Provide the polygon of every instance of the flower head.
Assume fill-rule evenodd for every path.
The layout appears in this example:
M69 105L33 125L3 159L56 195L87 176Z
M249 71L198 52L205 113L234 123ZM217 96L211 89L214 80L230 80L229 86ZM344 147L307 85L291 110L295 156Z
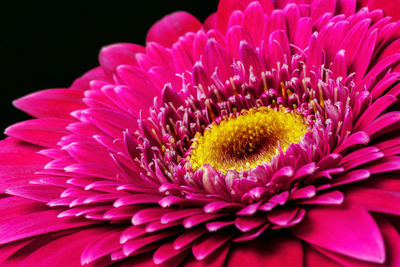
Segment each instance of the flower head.
M76 80L69 89L54 89L37 92L15 101L16 106L36 118L13 125L5 131L9 138L0 143L2 188L4 196L0 201L0 243L4 252L3 263L46 266L59 263L103 265L115 264L215 265L322 266L371 264L395 267L400 264L399 214L400 184L399 108L399 24L378 10L356 9L356 1L273 1L244 1L220 0L218 11L202 24L186 12L177 12L163 18L149 30L146 47L130 44L116 44L103 48L100 54L100 66Z

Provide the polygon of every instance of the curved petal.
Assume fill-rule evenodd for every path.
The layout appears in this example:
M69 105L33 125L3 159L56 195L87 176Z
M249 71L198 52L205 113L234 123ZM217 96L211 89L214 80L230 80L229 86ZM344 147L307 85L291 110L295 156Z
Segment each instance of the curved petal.
M186 33L191 32L196 32L201 29L201 23L194 17L190 14L182 11L176 12L166 16L152 26L149 31L146 38L146 42L156 42L164 46L169 47L178 40L178 38Z
M385 262L385 245L379 228L368 212L361 208L356 206L343 205L339 207L329 207L313 208L308 210L307 214L302 223L291 229L291 232L300 239L328 250L364 261L379 263Z
M303 254L301 242L293 237L280 235L282 236L260 238L250 242L245 242L232 248L227 259L226 266L235 267L249 266L256 267L266 266L282 267L286 266L297 267L303 267L303 259L302 261Z

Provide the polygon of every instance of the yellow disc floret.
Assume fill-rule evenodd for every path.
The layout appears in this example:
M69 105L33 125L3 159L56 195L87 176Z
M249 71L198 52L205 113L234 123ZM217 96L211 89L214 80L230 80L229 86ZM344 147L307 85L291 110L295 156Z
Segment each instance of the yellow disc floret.
M289 112L285 109L276 110L271 108L263 107L255 109L243 110L238 114L223 120L218 124L214 123L210 127L206 128L203 135L199 133L195 136L189 161L192 165L192 169L196 170L205 164L209 164L219 171L226 172L233 169L239 171L250 169L270 160L279 153L279 145L284 153L288 146L293 143L298 143L307 131L307 125L302 116L294 112Z

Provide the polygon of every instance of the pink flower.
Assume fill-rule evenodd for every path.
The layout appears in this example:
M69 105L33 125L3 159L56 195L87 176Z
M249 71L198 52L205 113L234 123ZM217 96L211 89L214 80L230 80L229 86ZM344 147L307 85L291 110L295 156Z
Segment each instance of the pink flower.
M115 44L103 48L99 56L100 66L75 81L70 88L39 91L15 101L15 106L36 118L18 123L5 130L8 138L0 142L0 185L3 195L0 201L0 261L2 266L102 266L114 264L125 266L148 266L153 264L195 266L400 266L400 179L399 94L400 24L378 10L358 9L354 0L280 1L263 0L257 1L221 0L217 12L209 17L203 25L189 13L177 12L163 18L149 30L146 47L130 44Z

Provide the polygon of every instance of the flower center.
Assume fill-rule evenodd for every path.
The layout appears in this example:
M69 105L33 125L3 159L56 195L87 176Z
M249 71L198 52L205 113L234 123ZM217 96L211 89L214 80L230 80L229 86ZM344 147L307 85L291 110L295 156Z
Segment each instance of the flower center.
M205 164L209 164L219 171L226 172L233 169L239 171L243 171L257 166L268 161L280 152L279 147L285 152L288 146L293 143L298 143L307 131L307 125L302 116L294 112L289 112L285 109L276 110L271 108L263 107L257 109L243 110L238 115L233 115L217 124L215 122L205 130L203 136L199 133L195 136L189 161L192 165L193 170L197 170Z

